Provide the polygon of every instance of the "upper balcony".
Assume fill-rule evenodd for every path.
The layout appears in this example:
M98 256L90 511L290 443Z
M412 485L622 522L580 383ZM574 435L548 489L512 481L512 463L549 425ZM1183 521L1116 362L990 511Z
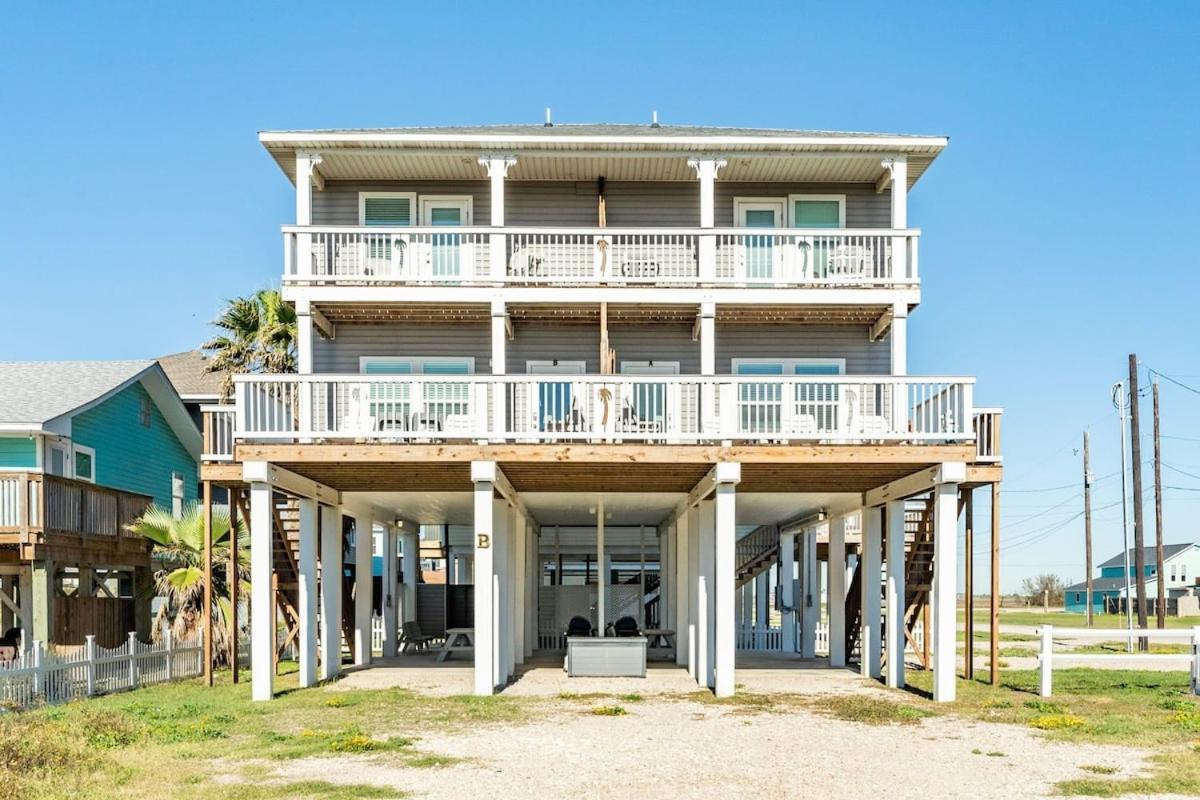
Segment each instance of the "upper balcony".
M652 126L540 126L267 132L259 138L296 187L296 225L284 226L284 284L295 300L371 303L401 296L371 287L400 287L412 302L445 302L445 286L516 287L528 302L542 302L541 287L601 287L610 302L625 302L630 291L705 287L732 303L731 291L752 303L915 304L919 303L918 231L908 224L907 194L947 143L944 137ZM760 290L797 289L786 296Z
M906 288L918 285L918 231L882 229L807 229L600 228L284 226L285 283L307 285L447 285L608 286L825 287Z

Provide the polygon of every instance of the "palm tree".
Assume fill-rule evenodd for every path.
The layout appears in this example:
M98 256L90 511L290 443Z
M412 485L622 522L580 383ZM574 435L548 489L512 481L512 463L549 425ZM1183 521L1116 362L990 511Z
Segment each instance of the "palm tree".
M250 295L229 300L226 307L213 323L222 332L201 346L210 356L207 371L225 373L222 391L226 399L232 395L232 375L238 373L287 373L296 371L297 318L293 307L284 302L278 290L264 289Z
M198 503L191 503L178 520L168 510L152 505L128 528L155 543L154 554L163 567L155 573L156 592L166 600L160 607L155 620L154 633L156 637L166 621L170 623L173 637L180 639L192 638L203 626L204 586L204 542L203 509ZM212 518L213 540L213 645L216 662L223 663L228 654L230 609L228 597L228 569L230 538L230 519L227 510L214 508ZM249 533L239 520L236 543L240 577L249 573ZM240 580L239 591L248 591L248 582Z

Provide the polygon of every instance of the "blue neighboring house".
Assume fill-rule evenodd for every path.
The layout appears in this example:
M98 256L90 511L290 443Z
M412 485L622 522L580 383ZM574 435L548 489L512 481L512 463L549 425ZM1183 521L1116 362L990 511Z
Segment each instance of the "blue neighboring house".
M5 596L0 613L0 626L6 633L20 628L27 640L79 644L88 633L107 646L118 645L128 631L148 632L151 595L150 550L147 542L124 529L150 502L179 512L196 498L201 433L162 367L153 360L128 361L0 362L0 546L0 590Z
M1197 586L1197 579L1200 575L1200 544L1192 543L1164 544L1164 561L1165 587L1168 598L1176 596ZM1125 593L1124 554L1118 554L1099 565L1099 576L1093 579L1093 613L1116 613L1122 608L1121 603ZM1086 582L1080 582L1064 589L1064 605L1067 612L1083 613L1086 609ZM1157 595L1156 547L1144 547L1146 586L1146 593L1152 604ZM1128 553L1131 588L1136 592L1134 583L1136 550L1131 548Z

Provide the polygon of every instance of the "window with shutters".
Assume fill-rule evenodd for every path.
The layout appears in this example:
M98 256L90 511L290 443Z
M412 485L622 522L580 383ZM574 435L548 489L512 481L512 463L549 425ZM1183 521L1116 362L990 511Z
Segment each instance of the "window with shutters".
M413 225L416 206L416 194L409 192L360 192L359 197L359 224L368 227L407 227ZM375 235L368 234L366 238L367 258L372 261L392 259L392 248L402 246L401 242L393 242L391 236L385 234Z

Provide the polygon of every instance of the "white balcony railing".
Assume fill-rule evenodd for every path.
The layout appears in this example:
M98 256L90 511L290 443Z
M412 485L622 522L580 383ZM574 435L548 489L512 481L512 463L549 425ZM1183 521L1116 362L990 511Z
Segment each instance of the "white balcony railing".
M202 459L206 461L224 461L231 460L233 455L233 435L235 424L235 408L231 405L206 405L201 407L203 427Z
M1001 458L1001 425L1002 409L995 407L979 407L974 410L974 427L977 450L977 462L999 462Z
M877 229L618 229L351 227L284 226L286 280L320 283L398 283L587 284L777 286L906 286L918 284L917 231Z
M373 441L417 441L478 440L524 442L617 441L686 442L714 441L911 442L973 442L972 379L892 377L771 377L475 376L468 377L325 375L240 376L236 380L236 440L268 441L342 439Z

